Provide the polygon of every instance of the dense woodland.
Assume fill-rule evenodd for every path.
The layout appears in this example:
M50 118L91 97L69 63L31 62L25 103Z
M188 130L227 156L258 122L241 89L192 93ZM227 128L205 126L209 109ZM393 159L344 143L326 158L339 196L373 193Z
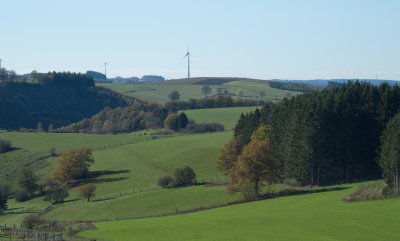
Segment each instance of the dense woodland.
M288 90L292 91L305 92L310 92L318 90L318 89L316 86L304 83L289 82L277 81L270 81L269 83L270 87L278 89Z
M106 134L137 131L149 128L162 128L164 124L164 120L168 115L168 110L157 104L145 104L137 102L136 103L128 107L112 109L110 108L106 108L90 118L78 122L56 130L58 132L76 132Z
M70 124L92 116L106 107L115 108L121 106L127 106L135 101L105 88L94 87L93 79L83 74L67 73L49 73L45 75L41 74L33 73L31 77L31 82L25 82L5 81L0 84L0 113L2 113L0 120L0 128L7 129L18 129L23 128L36 129L39 123L42 127L41 129L47 130L50 125L56 128Z
M234 130L236 138L229 144L237 149L237 153L230 153L234 160L246 144L250 142L252 134L263 124L270 126L269 142L284 164L283 175L284 179L295 179L304 184L316 184L321 185L377 178L381 178L381 172L377 162L380 146L380 139L387 122L397 113L400 107L400 87L383 84L376 86L370 84L357 82L350 83L317 92L309 93L286 99L275 105L269 105L246 115L242 115Z

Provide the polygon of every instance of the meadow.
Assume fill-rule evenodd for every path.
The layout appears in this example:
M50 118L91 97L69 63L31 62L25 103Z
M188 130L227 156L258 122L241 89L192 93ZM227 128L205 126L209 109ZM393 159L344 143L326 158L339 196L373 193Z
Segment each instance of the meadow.
M219 204L233 200L236 198L227 196L222 187L199 187L162 190L155 190L158 178L163 175L172 174L177 167L190 166L195 170L198 182L225 182L224 176L216 170L216 159L219 151L233 134L228 132L188 135L176 135L166 138L154 139L148 135L144 136L143 132L124 135L57 134L52 133L27 133L3 132L1 138L10 139L18 148L30 150L47 150L51 145L62 151L82 146L105 147L92 152L96 161L91 168L92 178L85 181L97 184L96 198L100 201L87 203L77 198L76 188L72 188L66 204L51 211L48 215L51 219L90 219L103 218L112 212L112 218L162 214L172 212L181 206L186 209ZM13 200L8 201L10 209L5 216L0 216L0 223L19 224L24 217L48 207L51 203L43 201L42 196L26 202L18 203ZM43 182L56 164L57 157L47 159L44 167L36 171L41 174ZM13 163L4 162L13 167L16 173L19 169ZM205 196L215 197L205 200L201 200ZM39 143L41 137L45 141ZM85 212L80 211L83 206ZM26 211L29 207L34 209ZM145 207L144 211L139 207ZM153 198L157 200L155 204ZM181 198L181 202L176 201Z
M314 193L290 196L273 199L242 204L186 214L152 218L95 223L97 230L84 231L80 235L87 237L119 241L138 240L142 241L151 240L222 240L236 241L247 240L266 240L327 241L395 241L400 239L398 219L400 215L400 204L399 199L392 199L346 203L341 199L356 189L357 184L343 185L314 189Z
M256 107L233 107L229 108L219 108L201 109L189 110L179 111L185 113L188 117L188 118L193 120L197 123L209 123L216 122L225 126L225 130L232 130L235 126L239 118L242 113L245 114L258 108Z
M10 140L15 150L0 154L0 158L2 165L0 172L0 180L14 185L15 178L22 167L28 165L35 169L38 174L44 179L50 170L55 164L55 158L48 158L50 153L50 149L54 148L56 153L61 153L70 149L82 147L88 147L94 150L104 148L108 148L125 144L138 142L154 138L149 135L144 135L145 131L121 135L101 135L89 134L67 133L36 133L9 131L0 131L0 139Z
M191 98L202 98L206 97L201 93L201 88L205 85L191 84L188 81L178 82L180 84L169 84L167 81L163 83L148 83L144 84L142 83L138 84L126 83L115 83L97 84L97 86L108 88L117 92L119 92L129 96L138 97L141 99L162 103L169 101L168 95L171 91L176 90L181 94L180 100L187 100ZM212 90L210 96L217 95L217 88L226 88L230 94L236 95L236 92L239 88L243 93L243 98L258 99L260 98L259 91L265 91L266 94L264 98L272 100L281 99L288 95L295 95L299 93L297 92L271 88L268 83L269 82L236 80L218 85L209 85Z

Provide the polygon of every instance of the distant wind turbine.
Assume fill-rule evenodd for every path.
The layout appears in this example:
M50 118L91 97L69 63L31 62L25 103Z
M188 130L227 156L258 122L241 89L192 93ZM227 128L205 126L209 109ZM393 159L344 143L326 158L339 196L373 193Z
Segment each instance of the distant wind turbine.
M188 49L187 52L185 56L183 57L187 57L188 63L188 79L190 79L190 56L192 56L189 51Z
M107 73L106 70L107 72L106 66L107 68L107 63L106 62L104 64L105 72L104 72L106 77L107 77Z

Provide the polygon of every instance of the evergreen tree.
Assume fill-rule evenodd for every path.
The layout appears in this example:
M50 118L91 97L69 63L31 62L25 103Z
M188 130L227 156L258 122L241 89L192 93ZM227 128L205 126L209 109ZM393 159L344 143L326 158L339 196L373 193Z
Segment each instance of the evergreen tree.
M380 155L378 161L382 171L383 176L385 180L389 187L393 189L394 194L399 195L400 193L400 131L400 114L397 114L394 118L389 121L385 130L382 135L381 142Z

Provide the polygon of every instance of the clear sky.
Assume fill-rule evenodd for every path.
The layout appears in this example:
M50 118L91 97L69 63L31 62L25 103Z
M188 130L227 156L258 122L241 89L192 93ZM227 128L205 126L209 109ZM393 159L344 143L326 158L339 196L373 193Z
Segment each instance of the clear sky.
M104 62L108 62L108 76L140 76L148 74L162 75L167 78L180 78L186 76L186 61L183 57L188 47L192 54L192 76L231 76L267 79L363 78L375 78L400 80L400 1L396 0L323 0L292 0L288 1L250 0L148 0L137 1L109 0L0 0L0 55L3 67L25 73L35 70L42 72L53 71L72 71L83 72L87 70L104 71Z

